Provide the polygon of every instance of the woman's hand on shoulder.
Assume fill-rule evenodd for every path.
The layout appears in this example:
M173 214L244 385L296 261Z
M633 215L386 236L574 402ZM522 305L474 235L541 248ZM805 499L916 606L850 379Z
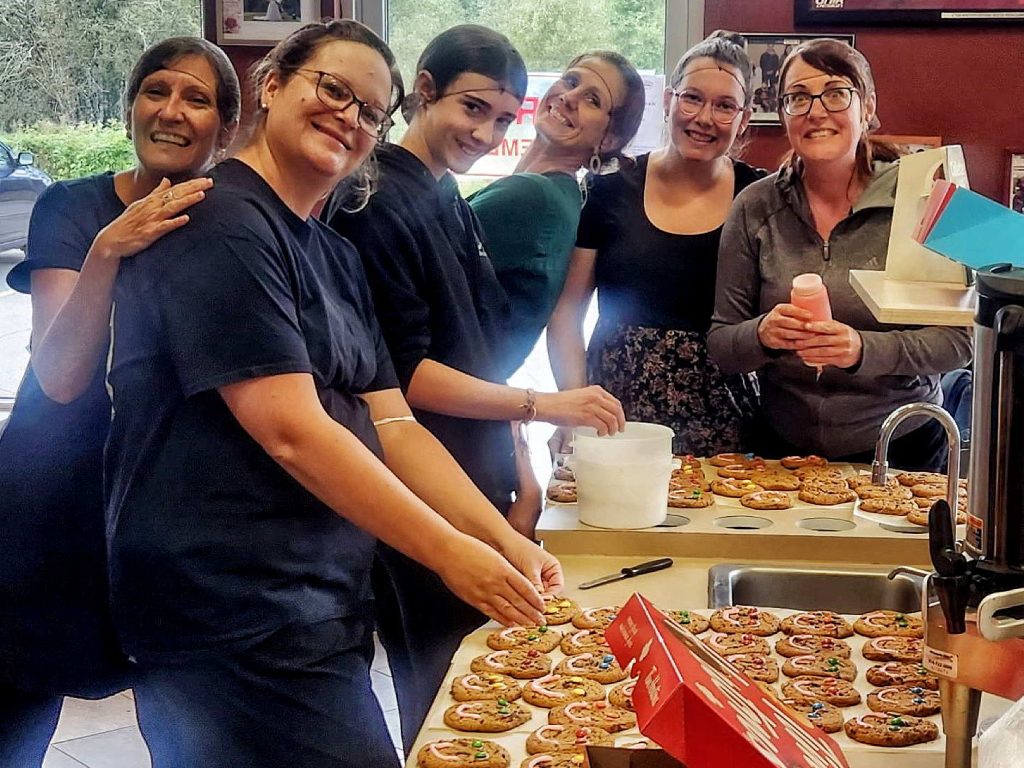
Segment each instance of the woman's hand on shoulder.
M613 434L625 428L625 416L620 402L600 386L592 385L583 387L553 393L536 393L536 419L559 426L573 427L578 426L587 426L595 428L599 435Z
M190 219L183 211L204 199L206 191L214 185L212 179L202 177L173 185L165 177L151 193L129 204L124 212L99 232L93 242L91 252L105 259L118 259L130 257L147 248L163 236L187 223Z
M807 329L811 334L809 338L796 342L795 350L802 361L808 365L817 366L829 365L844 369L859 365L863 351L863 342L859 332L852 327L839 321L832 320L807 323Z
M783 350L795 350L799 348L797 344L813 337L813 333L808 330L808 325L813 317L809 311L788 303L779 303L761 319L757 333L761 344L770 349Z

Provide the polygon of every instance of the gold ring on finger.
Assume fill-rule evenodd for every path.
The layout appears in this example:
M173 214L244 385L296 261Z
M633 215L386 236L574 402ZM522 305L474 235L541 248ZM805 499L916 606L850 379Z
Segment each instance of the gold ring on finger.
M162 196L163 205L167 205L175 200L175 196L172 190L167 190Z

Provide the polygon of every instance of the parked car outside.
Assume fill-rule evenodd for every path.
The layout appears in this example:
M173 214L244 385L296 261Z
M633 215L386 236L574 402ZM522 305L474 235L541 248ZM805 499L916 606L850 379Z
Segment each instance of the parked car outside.
M0 252L12 249L23 249L26 243L31 211L37 199L52 182L51 178L44 172L34 166L34 158L31 152L16 153L8 146L0 141Z

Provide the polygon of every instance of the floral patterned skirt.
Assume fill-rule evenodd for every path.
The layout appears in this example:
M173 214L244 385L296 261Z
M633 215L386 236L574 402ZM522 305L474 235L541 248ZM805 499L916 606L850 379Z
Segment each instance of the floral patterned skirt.
M709 357L704 333L628 325L610 325L605 327L599 322L588 350L588 381L600 385L620 400L628 420L662 424L674 430L673 453L709 456L722 452L742 450L742 431L745 421L754 410L756 388L748 377L726 377Z

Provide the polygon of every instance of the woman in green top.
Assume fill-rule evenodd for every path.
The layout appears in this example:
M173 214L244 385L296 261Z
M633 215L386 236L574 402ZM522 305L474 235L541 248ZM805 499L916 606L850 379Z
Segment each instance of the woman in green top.
M498 278L510 298L512 314L507 343L502 353L506 377L521 367L544 328L564 285L583 199L577 176L582 167L594 174L621 157L620 150L634 137L640 125L645 104L644 85L635 67L620 54L608 51L590 51L575 58L539 102L535 118L536 138L511 175L493 183L468 200L482 225Z

